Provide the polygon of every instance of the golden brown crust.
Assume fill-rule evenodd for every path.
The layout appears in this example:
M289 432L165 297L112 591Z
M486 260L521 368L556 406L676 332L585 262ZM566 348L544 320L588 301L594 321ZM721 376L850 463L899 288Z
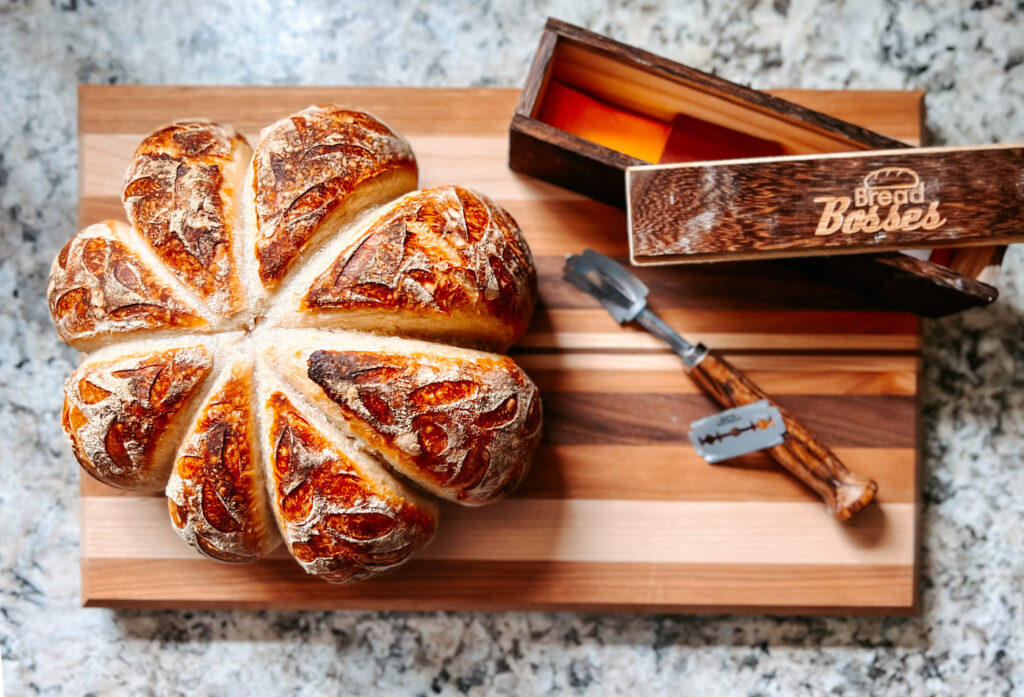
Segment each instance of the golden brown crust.
M201 553L221 561L244 562L256 560L270 551L279 541L273 522L255 442L257 428L251 405L253 384L252 363L240 362L233 365L225 380L219 384L200 409L193 427L181 446L167 487L168 503L173 526L182 538Z
M341 410L352 432L381 454L397 470L438 495L470 506L494 501L516 487L528 470L541 437L541 408L539 394L534 384L509 357L487 354L475 360L426 354L319 350L308 358L308 375Z
M468 345L481 344L494 350L503 350L525 332L536 300L536 274L528 246L512 216L487 197L457 186L439 186L404 197L355 239L311 285L302 302L300 311L376 310L435 320L434 337L452 339ZM453 317L457 322L444 322Z
M291 264L311 241L328 218L340 212L356 190L400 172L408 174L402 179L412 183L401 191L388 191L388 198L415 187L417 169L412 150L404 139L371 115L330 106L317 106L305 109L268 127L255 152L253 163L253 186L257 237L255 246L259 276L264 285L273 286L283 278Z
M196 346L146 354L124 356L112 360L85 362L66 381L62 421L76 456L82 467L97 479L115 487L140 490L158 490L164 486L173 460L173 445L162 441L171 437L169 431L212 368L212 357L207 348Z
M232 314L244 306L245 298L238 270L234 268L234 244L241 244L241 232L236 230L237 188L252 152L245 140L230 127L203 121L180 121L158 130L146 138L137 149L127 173L123 198L128 218L171 272L215 311L222 314Z
M306 571L332 582L343 583L365 579L401 564L432 538L439 514L430 504L422 505L398 493L379 480L373 480L333 442L309 422L281 392L272 392L264 406L268 412L270 425L267 440L270 473L275 511L289 549Z
M51 316L62 339L73 346L84 348L98 339L116 334L160 329L183 328L205 329L208 325L195 308L157 274L130 244L130 237L133 233L127 225L112 220L89 227L75 235L60 252L51 270L48 291L48 299Z

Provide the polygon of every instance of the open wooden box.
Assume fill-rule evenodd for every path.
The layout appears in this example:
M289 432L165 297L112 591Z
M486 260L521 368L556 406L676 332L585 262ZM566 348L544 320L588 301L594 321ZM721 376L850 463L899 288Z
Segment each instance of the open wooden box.
M722 159L764 154L742 151L743 143L770 142L784 155L845 152L910 147L905 143L779 98L741 86L557 20L548 19L510 127L509 167L621 208L625 204L625 169L651 162L552 125L549 100L554 85L644 120L656 134L679 114L726 134L738 134ZM897 252L792 259L778 262L779 268L826 279L859 292L871 307L938 316L993 302L999 293L994 286L1006 246L977 246L952 250L928 260ZM658 152L657 143L645 148L642 134L634 151Z

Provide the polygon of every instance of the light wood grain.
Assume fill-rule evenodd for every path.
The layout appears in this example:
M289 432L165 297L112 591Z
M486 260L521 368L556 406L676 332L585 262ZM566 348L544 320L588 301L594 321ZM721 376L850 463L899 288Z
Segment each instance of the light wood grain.
M895 565L903 562L913 546L913 505L891 502L882 513L857 517L850 525L832 525L820 505L813 502L634 501L602 499L531 499L515 498L477 510L446 505L436 538L416 558L450 560L456 577L459 561L556 561L567 562L724 564L740 560L754 564L797 564L807 561L807 547L814 547L834 565L849 566L864 564ZM195 550L183 544L167 523L166 501L148 497L87 498L83 503L83 555L93 559L112 558L203 559ZM281 546L270 556L285 559L288 553ZM119 532L129 526L137 532L128 538Z
M710 266L688 272L643 269L639 274L651 288L651 303L679 330L715 344L785 406L807 420L845 462L879 482L879 506L849 528L832 521L813 494L761 453L715 467L700 461L686 440L687 422L716 408L686 379L678 359L635 329L617 327L596 304L559 280L563 255L589 246L623 259L628 252L623 211L507 170L507 128L519 93L513 90L405 90L362 88L202 88L82 87L80 94L81 222L123 216L118 197L128 157L143 134L168 120L199 115L230 122L252 138L271 121L308 104L336 102L366 106L408 136L418 155L425 185L453 181L491 194L517 218L538 261L541 304L527 340L512 353L543 389L546 431L535 469L513 499L488 509L444 508L440 535L424 554L390 576L351 587L335 587L309 577L281 552L253 565L231 566L198 558L172 534L163 497L120 492L88 479L82 480L82 592L84 604L125 607L476 609L548 609L704 612L911 612L915 607L918 482L915 407L919 353L918 322L912 316L850 311L850 296L770 265ZM909 141L920 136L920 93L818 93L786 91L785 97Z
M623 393L639 392L648 393L697 394L699 389L675 367L665 370L643 369L631 372L626 381L620 370L589 370L585 368L529 369L531 354L519 357L541 391ZM870 394L913 395L916 388L916 375L911 372L844 372L838 373L816 372L755 371L747 373L753 381L770 393L831 394ZM678 362L678 357L667 352L661 355L643 356L653 363L659 359ZM638 363L640 357L632 356Z
M392 574L353 587L333 587L311 577L295 573L291 560L265 560L241 569L204 560L90 559L83 560L83 596L86 606L144 608L335 609L429 611L459 609L486 611L517 609L551 610L714 613L778 613L780 608L807 614L907 614L915 611L914 596L906 566L803 564L798 565L613 563L533 562L470 562L460 566L457 584L447 560L413 560Z

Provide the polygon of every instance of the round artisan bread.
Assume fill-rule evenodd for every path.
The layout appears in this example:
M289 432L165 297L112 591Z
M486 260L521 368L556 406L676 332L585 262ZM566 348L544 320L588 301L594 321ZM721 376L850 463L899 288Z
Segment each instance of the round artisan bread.
M528 246L512 216L485 195L454 185L416 191L417 164L407 141L371 114L332 106L316 105L265 128L254 152L232 127L198 120L176 122L149 135L136 151L125 179L124 202L129 224L110 221L84 229L61 250L51 269L48 306L62 340L90 354L66 382L63 425L82 468L106 484L131 490L166 490L172 527L198 552L224 562L260 560L282 542L304 570L332 582L356 582L403 563L431 540L440 519L433 495L470 506L490 503L513 491L529 470L541 436L541 402L536 386L509 357L476 349L503 350L525 333L536 299L536 273Z

